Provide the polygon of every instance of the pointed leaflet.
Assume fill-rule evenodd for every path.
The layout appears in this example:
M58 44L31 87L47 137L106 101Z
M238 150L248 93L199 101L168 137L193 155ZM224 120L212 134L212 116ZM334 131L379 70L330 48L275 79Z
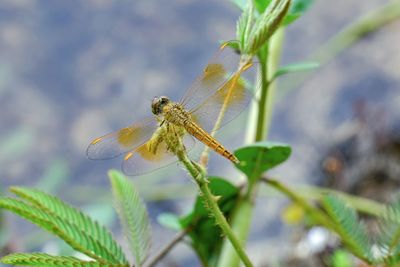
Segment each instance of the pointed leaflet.
M45 193L38 190L20 187L12 187L10 190L20 197L30 202L35 206L41 209L57 216L65 221L76 226L81 231L90 236L117 258L119 262L126 263L127 261L120 246L116 243L111 234L106 228L83 213L79 210L63 202L54 196Z
M86 267L127 267L130 265L124 264L116 264L100 262L92 261L87 261L81 260L77 258L68 256L54 256L42 253L15 253L6 256L1 259L1 262L12 265L17 266L32 266L55 267L63 266Z
M347 206L345 202L339 198L332 195L328 195L324 197L322 202L324 208L336 226L335 230L337 234L341 237L342 241L346 246L353 254L369 263L371 263L373 259L371 251L371 244L366 232L366 228L364 224L358 220L355 210Z
M381 233L377 240L381 248L381 250L384 255L382 256L386 264L392 266L399 261L400 257L400 200L398 200L392 204L387 206L382 213L383 215L383 219L380 223L380 227Z
M105 263L120 263L124 264L126 262L120 262L114 255L95 239L87 233L79 228L74 224L68 222L55 215L16 199L3 197L5 198L0 198L0 207L9 210L27 220L37 225L62 239L74 249L92 258Z
M286 74L298 72L311 70L319 67L319 63L315 62L301 62L299 63L295 63L291 64L281 67L275 72L270 81L271 82L275 79L281 76Z
M147 257L151 242L151 235L150 224L146 208L138 193L132 183L123 175L119 172L114 170L109 171L109 176L112 186L114 197L115 205L119 215L121 223L123 227L124 233L128 240L130 247L135 258L135 266L140 266Z

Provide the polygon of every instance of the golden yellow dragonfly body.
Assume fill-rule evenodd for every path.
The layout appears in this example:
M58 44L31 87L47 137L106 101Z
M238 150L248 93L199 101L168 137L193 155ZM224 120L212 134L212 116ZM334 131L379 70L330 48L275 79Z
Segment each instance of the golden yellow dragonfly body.
M244 60L224 43L212 59L179 102L173 102L166 96L154 97L151 106L153 116L140 122L93 140L86 151L89 159L104 159L113 158L125 153L122 168L127 175L139 175L169 164L175 161L175 147L182 142L186 150L193 145L193 137L235 164L239 163L238 159L227 149L213 137L212 131L217 130L216 124L221 126L235 117L246 107L252 96L246 88L241 76L252 64L251 59Z

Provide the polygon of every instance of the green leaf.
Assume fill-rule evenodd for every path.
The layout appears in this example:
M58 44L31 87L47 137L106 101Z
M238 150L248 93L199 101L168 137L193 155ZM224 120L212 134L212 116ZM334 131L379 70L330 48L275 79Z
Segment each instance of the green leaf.
M399 262L400 258L400 199L394 203L387 206L382 213L383 218L380 222L380 227L381 231L378 237L378 242L384 255L382 257L385 263L389 264L390 267Z
M133 184L121 173L115 170L111 170L108 174L111 182L114 195L115 206L118 212L123 229L126 236L135 259L135 266L140 266L147 257L151 243L151 234L150 223L145 205L141 199Z
M256 143L246 146L240 148L234 152L235 156L240 160L240 164L234 165L248 177L251 182L253 182L260 177L262 173L280 164L288 159L291 153L291 148L287 145L278 143L270 142L265 141Z
M239 42L239 46L238 46L237 50L241 51L241 52L245 50L245 46L247 45L250 32L251 28L253 24L253 7L252 5L248 5L244 11L242 13L238 21L237 20L236 31L236 37Z
M191 229L189 235L192 241L192 246L203 263L207 263L211 266L213 262L219 254L223 239L221 237L222 233L219 227L215 223L214 218L210 217L208 212L201 197L197 197L193 211L179 220L183 228L187 228ZM216 177L209 177L209 187L213 195L220 197L218 204L225 217L229 220L229 218L239 196L239 189L224 179Z
M180 222L180 220L178 216L172 213L161 213L157 218L158 223L163 226L170 229L175 230L177 231L182 230L182 226Z
M9 210L27 220L52 233L60 238L76 250L92 258L102 262L115 263L120 263L124 264L127 262L119 262L115 255L96 240L90 235L75 225L68 222L55 215L34 206L29 205L22 201L11 198L0 198L0 207Z
M303 62L299 63L296 63L287 65L282 67L277 70L273 76L272 75L271 81L281 76L286 74L298 72L311 70L319 67L320 66L319 63L315 62Z
M283 23L285 24L283 25L287 25L292 23L304 14L311 6L314 2L314 0L292 0L292 3L289 9L288 13L285 18Z
M302 14L306 12L311 6L314 2L314 0L292 0L292 3L289 10L289 14Z
M5 256L0 260L5 264L9 264L19 266L32 266L55 267L65 266L82 267L128 267L128 264L114 264L101 262L89 261L84 261L74 257L66 256L54 256L42 253L15 253Z
M40 209L59 218L63 221L67 222L72 225L80 231L85 233L107 250L110 254L114 255L118 263L126 263L127 261L121 248L113 238L111 233L106 228L83 213L79 210L63 202L56 197L45 193L38 190L21 187L11 187L10 190L11 191L20 197L30 202L31 204Z
M267 42L272 35L279 27L282 21L287 13L290 4L290 0L273 0L269 5L262 15L258 18L251 31L249 38L249 45L243 53L253 55L257 53L262 46Z
M254 0L254 4L258 12L261 14L263 13L271 2L271 0Z
M335 225L335 230L337 234L341 237L342 241L345 245L353 254L369 263L373 262L373 258L371 250L372 245L367 235L365 225L359 221L355 210L346 205L344 201L339 198L332 195L328 195L324 197L322 202L325 210L332 220Z
M284 19L282 23L282 24L286 26L287 25L291 24L292 23L299 18L300 18L301 14L287 14Z

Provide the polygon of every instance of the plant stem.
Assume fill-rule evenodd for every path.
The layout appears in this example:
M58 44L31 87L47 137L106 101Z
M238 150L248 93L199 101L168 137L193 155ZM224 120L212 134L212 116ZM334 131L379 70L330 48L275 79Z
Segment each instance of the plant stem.
M236 252L246 267L252 267L253 265L250 260L245 251L226 220L217 203L218 197L214 196L211 192L208 186L208 181L206 177L206 174L203 168L190 160L184 151L178 151L177 154L178 159L181 161L194 179L200 190L201 196L205 203L205 207L215 219L216 223L221 229L224 235L228 238Z
M168 244L164 247L151 259L145 265L145 267L152 267L160 261L171 249L183 239L188 232L190 228L186 228L188 229L183 230L176 235Z
M334 221L322 211L308 203L306 200L290 189L282 184L275 180L265 178L260 179L279 191L284 194L289 198L295 203L300 205L317 223L338 234L341 238L342 242L348 246L353 254L367 263L371 263L371 259L361 253L357 250L353 250L352 248L354 241L348 235L346 231L343 231L342 227L341 227L334 223Z
M290 199L294 202L298 204L306 211L317 221L322 225L330 229L336 229L335 225L331 223L331 221L328 217L311 205L303 198L282 184L275 180L266 178L262 178L261 180L274 188L284 194Z
M324 44L314 53L308 57L307 61L316 61L322 65L327 63L346 49L370 33L378 30L384 26L396 20L400 19L400 1L396 0L397 1L392 1L385 5L362 16L350 24ZM282 82L280 98L306 81L313 72L293 74L293 78Z
M267 63L262 58L260 64L261 87L261 95L259 101L258 108L258 112L256 128L256 134L254 138L254 141L261 141L266 135L266 126L267 122L265 119L266 115L266 108L269 89L268 82L268 77L267 79L268 72Z
M256 120L256 123L252 123L256 129L248 129L251 133L255 133L250 142L263 140L267 137L272 113L272 107L275 88L275 83L268 82L269 78L273 75L278 66L280 57L281 49L284 37L284 29L282 28L276 31L269 41L268 54L267 59L260 59L261 83L261 94L257 108L252 107L252 110L257 109L257 114L251 113L250 114L249 120ZM254 200L257 194L257 183L253 183L248 186L246 195L239 200L233 212L232 221L232 227L235 233L243 243L247 240L250 229L254 204ZM218 267L235 267L239 266L239 260L231 245L226 242L223 245L221 256L218 263Z

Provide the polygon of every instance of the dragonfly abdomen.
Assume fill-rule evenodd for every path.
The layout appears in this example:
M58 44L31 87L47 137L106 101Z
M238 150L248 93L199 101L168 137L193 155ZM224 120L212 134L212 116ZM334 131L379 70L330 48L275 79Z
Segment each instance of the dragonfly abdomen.
M205 131L203 129L193 122L187 122L184 127L185 127L186 131L192 135L197 139L209 147L222 156L226 158L236 164L240 161L229 151L214 138L208 133Z

